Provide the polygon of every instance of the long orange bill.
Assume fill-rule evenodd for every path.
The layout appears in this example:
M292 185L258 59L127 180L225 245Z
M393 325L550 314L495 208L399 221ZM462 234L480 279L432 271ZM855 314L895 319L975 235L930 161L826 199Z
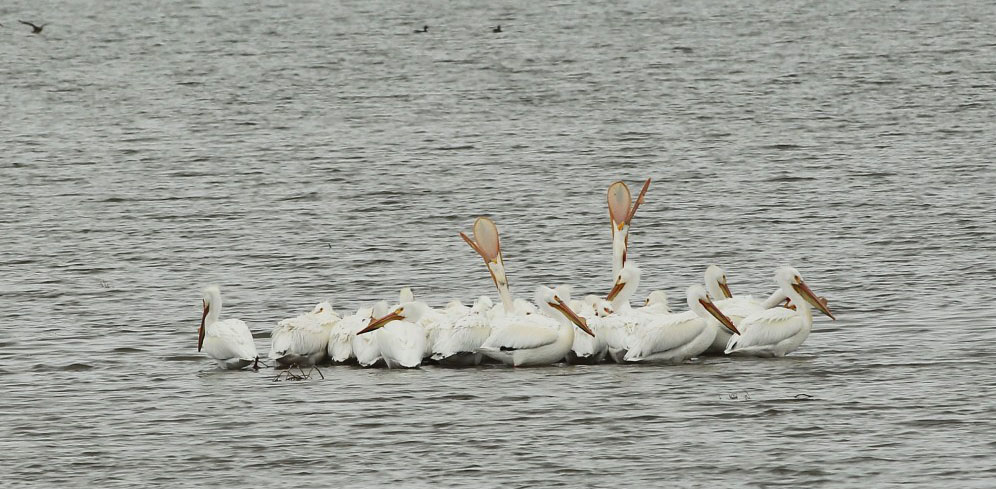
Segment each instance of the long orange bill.
M816 295L803 280L798 284L792 284L793 288L808 302L820 310L824 314L834 320L837 318L833 315L826 304L818 299Z
M550 306L558 310L562 313L576 325L589 335L593 337L595 336L594 332L589 328L585 320L577 315L574 311L569 308L563 301L558 298L556 302L549 303Z
M627 217L625 222L628 226L631 222L636 213L637 210L641 203L645 202L645 196L649 188L651 181L649 177L645 183L643 187Z
M202 348L203 343L205 336L205 323L206 317L209 312L209 307L206 302L207 301L202 300L203 310L202 321L199 329L198 346L198 352L200 352Z
M708 300L700 299L699 301L707 311L729 330L732 334L740 334L733 322L715 306L713 302Z
M464 240L468 244L480 255L485 258L485 252L469 237L464 233L460 231L460 235ZM486 257L485 259L486 263L487 261Z
M732 298L732 294L727 284L725 283L719 283L719 286L727 298Z
M491 267L491 263L488 258L486 252L472 239L462 232L460 232L460 236L483 258L491 276L497 288L498 286L498 279L495 275Z
M625 282L617 281L606 297L607 301L613 301L616 296L621 292L625 285Z
M392 321L404 319L403 315L399 314L395 311L394 311L382 317L377 319L373 319L365 328L357 333L357 335L366 333L374 330L383 326Z

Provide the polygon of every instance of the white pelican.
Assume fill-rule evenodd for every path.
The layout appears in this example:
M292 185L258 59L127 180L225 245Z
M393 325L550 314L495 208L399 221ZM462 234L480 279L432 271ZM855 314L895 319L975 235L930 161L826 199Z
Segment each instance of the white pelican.
M280 321L271 333L271 346L269 358L275 360L280 366L289 367L293 365L302 366L311 366L320 362L326 357L331 328L340 320L329 302L321 302L315 306L311 312Z
M624 358L629 362L653 362L679 364L704 352L711 344L716 334L716 326L711 322L718 321L735 333L737 330L735 326L714 304L703 286L693 285L687 289L687 301L690 311L660 317L642 325L636 329L630 340L629 349Z
M374 318L382 317L388 313L388 305L386 301L378 301L372 308L372 318L366 320L365 324L361 327L355 330L350 336L350 342L352 353L358 364L364 367L369 367L374 366L383 361L377 341L377 336L381 331L375 331L369 334L359 335L358 333L366 328Z
M252 334L244 321L233 319L219 320L222 304L220 289L216 286L209 286L203 290L203 297L202 301L203 309L202 321L198 333L198 351L203 351L210 357L216 361L221 368L230 369L241 369L251 365L258 369L258 355Z
M390 313L373 320L362 330L355 334L358 338L377 329L376 342L381 357L389 368L415 368L419 367L424 356L426 337L424 329L418 323L429 311L429 307L421 302L415 301L401 304Z
M725 271L717 265L709 265L704 274L705 286L711 297L715 298L715 305L739 327L742 323L743 319L751 315L777 306L787 298L779 288L765 300L761 301L750 295L733 295L729 287ZM731 336L731 331L717 325L717 334L712 344L706 351L710 353L723 354Z
M352 345L356 332L361 331L378 312L382 315L387 313L387 303L382 301L380 310L375 312L375 307L361 307L353 314L345 317L331 328L327 350L328 356L333 363L345 363L356 360Z
M418 326L424 331L426 338L425 343L425 350L423 353L423 359L430 358L433 354L433 347L439 333L439 329L448 327L455 320L454 318L461 316L465 307L457 301L451 301L444 310L440 311L433 308L423 301L416 300L410 287L404 287L401 292L401 300L398 305L419 302L419 309L423 309L417 322Z
M635 293L639 285L641 272L634 262L628 261L622 267L618 273L613 287L606 298L610 303L611 315L600 322L599 335L603 336L607 346L609 356L618 363L622 363L629 347L628 345L631 336L637 327L650 318L641 307L638 311L630 306L630 299Z
M612 273L613 277L617 276L626 261L628 246L628 238L631 222L640 204L644 202L651 181L648 177L635 203L633 203L629 189L624 182L620 181L611 184L607 193L607 201L612 228L613 246Z
M432 348L433 352L432 359L445 366L472 366L480 364L483 355L476 351L487 340L491 331L488 313L494 306L492 300L486 296L481 296L475 302L469 313L444 327L438 328L436 338Z
M535 292L535 300L541 314L517 315L506 316L492 323L492 333L478 351L507 365L514 366L531 366L548 365L561 361L571 349L574 341L574 328L572 322L589 335L594 336L584 320L576 315L565 302L569 297L561 297L555 290L540 285Z
M605 337L601 330L605 328L612 329L614 324L605 325L610 322L615 323L614 318L606 318L612 314L611 303L595 295L590 295L585 297L583 301L574 300L570 301L571 309L585 320L589 328L596 335L579 334L580 328L575 331L574 341L571 350L568 354L568 363L575 364L595 364L603 362L608 354L608 346Z
M732 336L725 350L727 354L735 353L763 357L781 357L797 349L810 334L813 319L811 306L814 306L831 319L835 319L826 304L818 298L803 280L800 273L794 267L784 266L777 269L775 273L775 280L784 294L796 308L795 310L781 307L776 307L762 311L744 318L740 327L742 333Z

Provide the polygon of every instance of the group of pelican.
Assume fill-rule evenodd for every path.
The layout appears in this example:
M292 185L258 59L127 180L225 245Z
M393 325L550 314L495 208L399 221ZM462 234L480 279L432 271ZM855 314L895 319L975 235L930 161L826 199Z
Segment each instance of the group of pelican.
M362 367L415 368L429 361L445 366L473 366L489 361L517 367L549 365L563 361L571 363L634 362L677 364L706 354L781 357L799 348L812 330L814 308L834 320L825 299L816 295L792 266L780 266L773 276L778 288L765 300L731 294L725 272L714 264L705 269L704 282L686 289L687 312L673 312L668 306L665 291L651 291L641 307L631 307L631 300L640 283L641 271L628 256L628 240L632 221L650 186L648 178L635 202L625 182L614 182L608 189L608 205L612 231L612 288L606 296L588 295L581 299L572 299L570 286L536 287L532 303L511 293L497 227L489 218L479 217L474 223L471 237L461 232L460 236L482 257L499 294L498 305L487 296L479 296L470 308L455 300L439 310L417 299L409 287L402 288L396 305L383 301L341 317L328 302L318 303L312 311L279 322L272 332L269 358L279 367L356 363ZM203 312L197 347L226 369L258 368L259 356L247 324L237 319L220 320L222 294L216 285L203 289Z

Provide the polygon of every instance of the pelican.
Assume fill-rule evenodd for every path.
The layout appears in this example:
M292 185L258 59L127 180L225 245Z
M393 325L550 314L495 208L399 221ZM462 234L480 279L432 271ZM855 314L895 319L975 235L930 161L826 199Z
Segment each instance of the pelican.
M630 340L629 349L624 358L629 362L651 362L679 364L704 352L712 343L716 334L716 327L711 323L716 320L735 333L737 329L733 322L717 308L702 285L691 285L686 292L689 311L660 317L637 328Z
M570 296L562 297L556 290L539 285L535 293L535 301L541 314L520 315L510 315L492 323L492 333L478 351L507 365L515 367L549 365L564 359L574 343L574 329L571 322L589 335L594 336L584 320L576 315L567 305Z
M803 280L799 271L790 266L782 266L775 271L775 280L781 291L797 309L776 307L753 314L743 319L740 328L742 333L733 335L726 347L725 352L764 357L781 357L797 349L805 340L811 331L813 318L811 306L814 306L824 314L835 320L825 301L821 301Z
M623 265L618 273L613 287L605 299L610 302L611 320L604 320L600 322L599 334L604 337L606 343L609 356L618 363L622 363L627 352L630 338L638 326L648 320L649 316L642 309L634 310L630 304L630 299L639 286L641 272L634 262L628 261Z
M280 366L289 367L293 365L302 366L311 366L322 361L326 357L330 332L334 325L340 321L340 317L335 313L330 303L322 302L315 306L311 312L280 321L271 333L271 346L269 357L277 362Z
M480 364L483 355L477 351L489 337L491 330L489 323L488 313L494 306L490 298L486 296L480 296L475 302L469 313L449 324L445 327L439 328L432 349L433 353L431 358L444 366L472 366Z
M607 201L612 228L613 246L612 273L615 278L625 263L627 257L629 228L639 206L644 202L651 180L647 178L635 203L633 203L629 189L624 182L620 181L615 182L609 186L607 194Z
M359 365L365 367L371 367L383 362L379 346L376 340L381 331L375 331L368 334L360 335L359 332L364 330L376 318L384 317L388 312L388 304L384 300L376 302L371 311L372 316L366 320L362 327L357 328L350 336L350 345L353 356Z
M380 310L375 310L376 306L358 308L354 314L345 317L330 329L327 353L332 363L347 363L358 359L354 353L352 344L356 333L366 327L369 322L378 312L382 315L387 313L387 303L382 301Z
M595 364L603 362L608 354L608 344L602 331L604 329L613 329L615 319L607 317L612 314L611 303L595 295L587 295L583 301L571 300L571 309L585 320L590 330L595 333L594 337L584 334L579 334L580 328L575 331L574 342L567 358L569 364Z
M422 316L418 323L422 328L426 335L426 350L424 353L424 358L431 356L431 347L436 335L436 328L441 321L446 321L442 313L433 309L423 302L419 301L428 310ZM417 301L411 287L405 287L401 288L398 305Z
M426 339L425 329L418 325L419 320L429 312L429 307L420 301L402 303L390 313L373 320L363 329L356 333L357 337L379 329L376 336L376 342L381 357L389 368L415 368L419 367L424 356Z
M219 320L222 304L220 289L216 286L209 286L203 290L203 297L202 301L203 309L202 321L198 333L198 351L204 351L207 355L215 360L221 368L236 370L244 368L250 365L258 369L258 355L252 334L244 321L233 319Z
M711 297L715 298L715 305L728 317L739 327L745 317L758 313L776 306L787 298L779 289L762 302L750 295L733 295L730 290L725 272L721 267L713 264L708 266L704 274L705 286ZM710 353L723 354L731 336L730 331L717 325L717 334L713 342L706 351Z

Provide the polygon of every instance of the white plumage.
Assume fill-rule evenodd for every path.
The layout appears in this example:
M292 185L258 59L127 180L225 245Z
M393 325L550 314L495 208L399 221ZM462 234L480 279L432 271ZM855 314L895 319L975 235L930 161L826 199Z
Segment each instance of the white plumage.
M358 340L373 333L379 354L389 368L416 368L421 364L425 350L426 335L424 329L418 323L429 311L429 307L420 301L416 301L401 304L385 316L374 319L362 330L355 335ZM370 366L361 361L361 365Z
M378 301L372 308L372 316L362 320L363 324L348 334L350 341L350 346L352 353L358 364L364 367L371 367L376 365L382 361L379 347L376 340L379 333L378 331L373 331L367 334L357 334L368 326L373 320L373 319L387 314L388 308L386 301Z
M202 351L217 362L220 367L228 369L240 369L256 364L259 356L251 333L245 322L235 319L219 320L222 304L220 289L216 286L209 286L203 290L203 310L202 321L199 331L198 351Z
M491 330L487 314L494 306L490 298L481 295L467 314L443 327L438 328L432 348L432 359L445 366L472 366L480 363L482 354L476 351L489 337Z
M280 321L271 333L271 345L269 358L276 361L280 366L288 367L292 365L303 366L311 366L317 364L326 357L329 338L331 329L340 319L328 302L321 302L314 307L312 311L298 316Z
M703 353L711 344L716 334L716 328L712 321L721 321L726 327L735 329L733 323L720 312L711 301L704 287L700 285L692 285L687 291L688 312L658 317L639 326L630 338L628 351L624 359L629 362L653 362L677 364Z
M514 366L532 366L547 365L561 361L570 350L574 340L574 328L571 323L577 324L588 334L593 334L584 321L570 310L566 303L569 297L561 297L552 289L541 286L536 291L536 302L541 314L507 315L494 320L491 334L478 351L507 365Z
M813 318L811 306L815 306L828 317L835 318L826 305L812 291L804 281L797 270L786 265L776 270L775 279L780 289L796 308L795 310L777 307L761 311L744 318L740 326L741 330L739 335L732 335L724 352L765 357L778 357L783 356L797 349L805 340L811 331Z
M776 306L786 298L779 288L767 300L761 301L750 295L733 295L728 285L727 278L724 270L716 265L709 265L704 274L704 280L705 286L710 295L715 301L715 305L739 328L744 318L751 315ZM717 334L707 351L709 353L723 354L731 336L731 332L727 328L719 327L717 322Z

